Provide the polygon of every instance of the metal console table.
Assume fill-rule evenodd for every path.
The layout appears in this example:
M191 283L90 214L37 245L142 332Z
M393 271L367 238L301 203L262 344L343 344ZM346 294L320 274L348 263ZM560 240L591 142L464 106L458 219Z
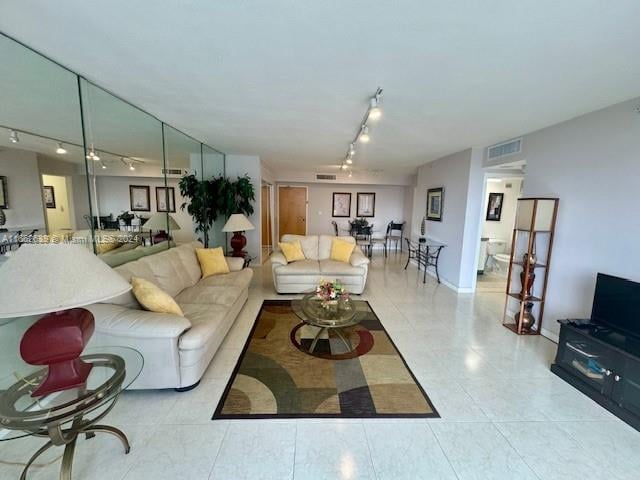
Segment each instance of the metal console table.
M445 244L426 238L405 238L409 254L405 267L406 270L411 260L415 259L419 270L424 267L423 283L426 283L427 268L431 266L434 267L438 283L441 283L440 280L438 268L440 253L446 246Z

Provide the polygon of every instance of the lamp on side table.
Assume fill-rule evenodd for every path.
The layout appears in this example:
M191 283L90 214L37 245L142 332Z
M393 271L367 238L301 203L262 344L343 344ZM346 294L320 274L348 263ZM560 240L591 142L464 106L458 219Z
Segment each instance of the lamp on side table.
M233 251L232 256L235 257L245 257L248 253L243 250L247 242L246 238L243 234L245 231L254 230L255 228L244 214L232 214L222 229L223 232L233 232L234 234L230 242Z

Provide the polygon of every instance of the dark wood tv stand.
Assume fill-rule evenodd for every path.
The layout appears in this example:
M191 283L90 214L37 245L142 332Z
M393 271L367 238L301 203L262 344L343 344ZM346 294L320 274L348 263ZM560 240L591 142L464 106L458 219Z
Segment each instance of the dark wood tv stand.
M611 328L593 323L587 319L573 319L571 320L559 320L561 327L557 353L555 361L551 366L551 371L575 387L634 428L640 431L640 338L629 335Z

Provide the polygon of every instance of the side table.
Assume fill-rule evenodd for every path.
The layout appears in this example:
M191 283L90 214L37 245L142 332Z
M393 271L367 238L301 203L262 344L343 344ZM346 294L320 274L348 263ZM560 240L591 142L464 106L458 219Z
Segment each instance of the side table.
M19 480L26 480L29 468L38 457L54 446L64 446L60 475L60 480L71 480L73 458L78 437L83 434L89 439L94 437L96 433L107 433L115 436L121 440L126 454L131 450L126 434L114 427L97 423L113 409L119 396L138 376L142 370L144 362L140 353L133 349L121 347L102 347L98 349L87 349L81 358L93 366L85 386L34 398L30 394L36 390L45 377L46 369L42 369L24 376L17 382L9 386L0 385L0 428L9 431L0 441L7 441L28 436L48 437L49 441L36 451L26 464Z

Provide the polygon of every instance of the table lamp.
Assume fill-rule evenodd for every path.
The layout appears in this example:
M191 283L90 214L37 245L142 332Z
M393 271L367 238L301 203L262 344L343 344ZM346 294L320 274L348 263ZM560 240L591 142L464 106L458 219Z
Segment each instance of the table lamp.
M91 365L84 362L79 358L94 330L94 319L92 313L81 307L110 299L125 293L131 289L130 284L85 247L75 244L31 244L21 246L0 268L0 319L45 314L24 333L20 345L20 355L30 365L48 365L47 377L32 394L33 398L59 391L84 385L91 370Z
M167 233L167 224L170 231L180 230L180 226L172 216L165 212L159 212L152 215L141 228L149 229L151 242L153 245L154 239L160 241L167 240L169 237ZM160 233L154 237L151 235L154 230ZM165 232L163 236L161 232Z
M222 229L223 232L233 232L234 234L230 242L233 251L232 256L235 257L245 257L247 253L243 249L246 245L247 241L245 236L243 235L244 231L254 230L255 228L244 214L232 214Z

